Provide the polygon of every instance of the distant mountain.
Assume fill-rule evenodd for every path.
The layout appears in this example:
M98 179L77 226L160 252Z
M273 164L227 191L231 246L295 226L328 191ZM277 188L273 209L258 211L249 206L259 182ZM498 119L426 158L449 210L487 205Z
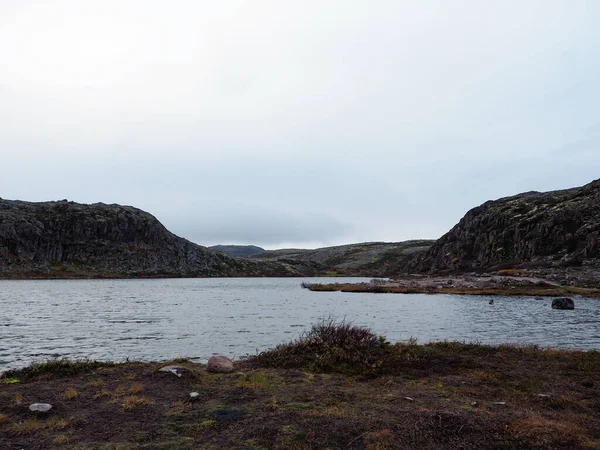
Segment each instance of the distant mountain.
M270 261L282 263L295 268L300 272L316 276L353 276L376 277L389 277L403 273L413 260L427 251L434 241L424 240L415 240L395 243L371 242L322 248L312 250L296 249L286 249L270 251L251 256L252 260Z
M572 266L596 264L600 263L600 179L582 187L542 193L530 192L487 202L469 211L456 226L433 244L429 250L411 264L412 271L433 271L487 269L520 265L557 266Z
M250 261L246 259L233 258L222 253L215 252L172 234L151 214L130 206L110 205L99 203L88 205L66 201L35 203L0 199L0 277L94 277L195 276L276 276L299 275L293 268L278 263Z
M207 247L211 250L221 252L233 257L241 257L246 258L255 255L260 254L266 252L263 248L251 245L214 245L214 246Z

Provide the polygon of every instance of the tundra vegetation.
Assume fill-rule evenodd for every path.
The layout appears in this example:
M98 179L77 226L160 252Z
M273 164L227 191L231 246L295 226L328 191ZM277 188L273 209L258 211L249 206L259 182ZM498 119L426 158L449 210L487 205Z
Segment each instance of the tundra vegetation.
M304 449L403 449L510 448L545 449L600 448L600 353L532 347L489 346L472 343L441 342L418 345L415 341L394 344L369 330L329 319L320 322L294 341L234 363L236 373L216 374L207 372L204 365L181 358L170 362L133 362L117 363L58 360L6 372L0 376L0 448L153 449L193 448ZM54 405L47 415L35 415L28 410L29 404L42 401ZM158 369L167 365L180 366L181 377Z

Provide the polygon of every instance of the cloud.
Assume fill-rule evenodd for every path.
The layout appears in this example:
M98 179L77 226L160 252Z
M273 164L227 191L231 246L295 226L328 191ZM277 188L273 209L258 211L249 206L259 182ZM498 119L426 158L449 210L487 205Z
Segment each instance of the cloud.
M356 241L439 237L471 207L489 199L529 190L556 189L585 183L596 177L600 91L599 4L574 4L568 1L483 3L479 2L358 1L253 2L133 1L86 2L61 0L50 3L9 0L0 4L0 197L31 200L66 199L134 204L151 212L181 235L207 244L231 241L270 245L315 245Z

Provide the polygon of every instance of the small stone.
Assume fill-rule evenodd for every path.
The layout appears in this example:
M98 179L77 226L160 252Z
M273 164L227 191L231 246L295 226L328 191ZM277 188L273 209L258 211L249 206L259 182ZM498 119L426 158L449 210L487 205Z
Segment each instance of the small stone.
M493 405L501 406L505 406L506 404L506 402L493 402Z
M406 400L410 402L414 402L414 399L410 397L404 397L404 400Z
M199 400L199 398L200 394L197 392L191 392L189 395L190 402L191 401L195 401Z
M469 404L473 407L475 407L479 406L478 402L474 401Z
M547 394L538 394L538 397L541 398L548 398L551 396Z
M231 373L234 369L232 361L228 357L221 355L217 355L209 358L207 366L207 371L214 373Z
M53 407L51 404L43 403L34 403L29 406L29 410L33 412L40 413L45 413L49 412L52 408Z
M157 371L162 372L172 373L178 377L181 377L182 375L179 371L185 368L178 366L166 366L161 368Z

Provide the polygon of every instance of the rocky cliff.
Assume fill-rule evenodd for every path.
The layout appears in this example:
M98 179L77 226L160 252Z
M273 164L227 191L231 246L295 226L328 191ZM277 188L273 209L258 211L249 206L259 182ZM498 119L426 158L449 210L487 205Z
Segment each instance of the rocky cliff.
M464 270L500 268L518 265L561 266L597 264L600 256L600 179L582 187L545 193L531 192L487 202L469 211L454 228L442 237L417 261L409 269L417 271Z
M35 203L0 199L0 276L7 277L42 276L56 277L101 276L277 276L296 274L294 270L277 263L267 263L236 259L195 244L171 233L151 214L130 206L110 205L100 203L88 205L66 201Z

